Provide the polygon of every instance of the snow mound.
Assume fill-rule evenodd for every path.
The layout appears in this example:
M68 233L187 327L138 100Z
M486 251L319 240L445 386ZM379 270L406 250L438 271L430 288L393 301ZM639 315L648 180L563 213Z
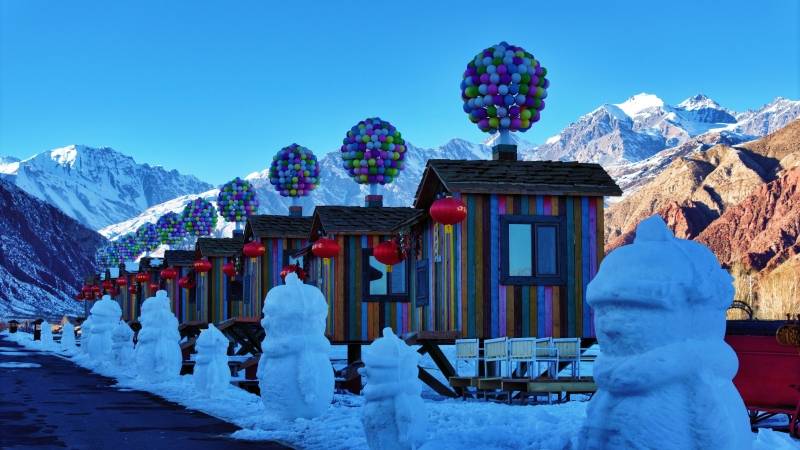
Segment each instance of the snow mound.
M44 349L52 349L55 347L55 343L53 339L52 327L47 321L43 321L40 326L41 328L40 347Z
M87 349L88 354L94 364L101 365L105 363L110 362L112 349L112 334L121 316L121 309L118 303L111 299L110 295L104 295L100 301L97 301L91 309L89 318L84 324L90 321L90 327L82 326L82 335L88 336ZM85 344L82 339L81 344Z
M597 275L588 287L587 301L594 311L598 340L601 350L594 367L594 377L599 389L590 402L579 445L580 449L657 448L665 450L697 448L751 449L754 443L745 406L732 381L739 366L735 353L724 341L727 308L733 297L732 279L708 248L696 242L675 238L660 217L654 216L639 223L634 243L611 252L604 260Z
M204 392L209 395L215 395L223 392L230 382L231 374L228 364L227 350L230 342L213 324L209 324L207 329L202 331L196 341L197 356L193 376L195 385L200 392Z
M302 283L294 272L286 276L285 285L273 287L267 294L263 309L264 317L261 322L266 334L262 344L263 354L259 362L258 375L262 398L265 406L284 419L311 418L319 416L329 408L333 397L334 385L333 371L329 358L330 344L324 334L326 326L327 304L322 292L316 287Z
M178 322L175 316L171 311L169 299L165 290L158 290L155 296L145 300L142 306L140 319L142 327L138 335L138 341L135 351L136 364L139 377L150 382L165 382L179 377L182 364L182 355L179 341Z
M427 415L421 396L422 387L418 378L419 354L394 334L391 328L383 328L383 337L376 340L364 349L363 360L366 366L361 370L367 379L364 391L365 403L363 408L362 419L367 442L371 450L410 450L418 447L425 436L425 419Z
M125 370L129 370L135 360L134 346L133 341L134 333L130 326L125 322L120 319L113 331L112 338L112 347L113 361L116 367Z

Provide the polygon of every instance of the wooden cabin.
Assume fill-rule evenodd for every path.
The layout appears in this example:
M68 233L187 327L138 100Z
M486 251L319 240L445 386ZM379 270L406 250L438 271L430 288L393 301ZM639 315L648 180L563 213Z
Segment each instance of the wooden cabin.
M595 335L591 311L584 300L587 286L596 273L604 254L603 221L604 196L620 196L622 191L600 165L571 162L539 161L517 161L514 146L505 146L500 159L471 161L453 160L429 160L416 194L415 207L427 211L437 198L448 195L458 198L466 204L467 218L447 232L428 215L414 229L417 244L413 323L415 330L447 331L456 330L463 338L529 337L591 337Z
M172 302L172 309L177 318L179 323L196 320L196 304L195 300L196 288L183 288L179 286L179 280L183 277L187 277L194 278L193 263L195 259L195 251L191 250L167 250L164 257L165 261L165 267L172 267L176 269L177 275L175 279L166 283L168 295Z
M291 264L297 264L307 270L308 266L301 253L303 249L307 247L312 218L300 216L256 215L248 218L244 233L245 242L255 241L263 243L266 251L263 256L256 258L244 257L243 273L244 295L243 317L260 318L262 313L263 301L271 288L281 283L280 273L284 266Z
M395 265L390 272L372 256L372 247L407 230L424 215L424 211L408 207L389 207L317 206L314 212L310 235L312 242L324 236L335 240L339 245L339 255L326 261L310 254L310 282L321 288L329 305L327 335L333 344L358 344L369 342L379 337L382 329L387 326L392 327L398 335L413 330L413 291L411 274L414 270L407 260Z
M229 262L233 262L235 266L239 266L240 256L242 251L243 241L240 237L234 238L206 238L202 237L197 240L195 248L195 260L206 258L211 264L210 271L196 273L196 320L212 323L218 323L233 317L241 317L243 308L242 285L240 277L229 278L223 271L223 266Z
M164 267L164 258L150 257L142 257L139 262L139 273L147 273L149 278L148 282L140 283L139 290L141 299L140 304L149 297L155 296L157 289L151 289L151 284L156 284L161 286L160 272Z

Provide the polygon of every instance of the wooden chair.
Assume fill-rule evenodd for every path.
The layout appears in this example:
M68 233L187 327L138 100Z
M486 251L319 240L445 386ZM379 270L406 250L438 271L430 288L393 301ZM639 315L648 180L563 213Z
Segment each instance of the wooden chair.
M459 362L474 362L474 376L478 376L478 365L480 358L480 346L479 339L455 339L456 361L456 375L460 377L459 370Z
M535 378L539 373L534 374L534 367L538 367L536 363L536 338L513 338L508 340L510 370L512 374L514 370L519 368L522 363L530 364L526 371L521 371L520 376L524 377L525 372L528 372L530 378Z
M502 377L502 371L503 363L508 364L509 359L508 338L506 337L490 339L484 340L484 356L483 360L484 364L484 373L488 376L489 372L488 369L488 363L493 362L498 362L498 377Z
M558 378L559 367L561 362L565 362L570 364L572 377L575 378L580 376L580 338L556 338L552 340L552 349L551 354L539 359L546 361L554 366L553 374L553 378Z

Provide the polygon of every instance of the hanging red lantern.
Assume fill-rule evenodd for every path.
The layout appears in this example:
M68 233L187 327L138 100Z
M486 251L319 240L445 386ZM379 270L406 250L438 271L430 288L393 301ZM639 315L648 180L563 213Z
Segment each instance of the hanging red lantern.
M114 287L114 282L109 279L107 279L103 281L102 284L103 289L107 291L111 291Z
M151 293L153 293L159 290L159 284L157 283L150 283L149 285L149 289Z
M178 273L176 269L171 267L169 267L162 270L161 269L160 276L161 278L167 280L175 279L177 277Z
M312 252L315 256L323 258L332 258L337 256L340 250L340 247L337 241L332 239L326 238L319 238L312 246Z
M141 283L145 283L150 281L150 277L148 273L144 272L140 272L136 274L135 278L137 282Z
M205 259L200 259L195 261L194 260L193 266L195 271L199 273L203 273L208 272L211 270L212 266L211 262Z
M120 292L119 289L115 288L111 290L110 293L111 296L114 297L118 296Z
M137 287L134 285L130 285L128 289L128 292L133 295L135 295L137 292Z
M387 268L399 263L403 260L403 256L400 250L400 248L396 241L391 240L380 243L373 248L373 256L380 262L388 266Z
M194 279L187 276L184 276L178 280L178 283L179 287L186 289L191 289L195 287L195 284Z
M127 285L127 279L123 276L116 278L116 282L117 286L122 287Z
M77 295L75 297L76 300L81 301L85 300L86 297L85 296L83 292L84 291L79 291Z
M82 287L82 291L84 295L87 295L91 293L92 292L92 288L91 286L87 284Z
M236 269L235 266L233 262L228 262L223 265L222 270L227 276L231 278L235 277L236 273Z
M100 287L96 285L92 285L91 288L94 295L94 296L99 297L101 293L101 291Z
M445 197L434 201L429 210L430 215L435 222L443 224L447 226L462 222L467 216L467 208L462 200L451 197Z
M95 296L94 292L90 290L90 292L86 294L84 294L85 298L86 299L84 300L91 301L95 300Z
M290 264L283 267L281 273L280 271L280 276L283 281L285 281L285 277L290 273L296 273L298 277L301 281L305 281L306 277L306 272L298 265L294 264Z
M266 250L265 246L261 242L251 241L244 245L242 251L244 255L251 258L255 258L260 257L265 254Z

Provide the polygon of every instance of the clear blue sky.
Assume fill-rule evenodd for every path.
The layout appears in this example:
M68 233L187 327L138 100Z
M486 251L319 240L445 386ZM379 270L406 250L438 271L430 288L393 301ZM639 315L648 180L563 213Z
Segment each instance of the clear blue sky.
M362 118L377 115L392 122L416 145L435 146L455 136L477 141L485 138L462 112L458 87L464 66L479 50L503 40L527 48L548 68L552 85L542 120L522 137L538 143L602 103L617 103L641 91L655 93L671 104L701 91L735 111L757 107L779 96L800 98L800 47L798 2L792 0L736 1L543 1L495 2L505 13L487 7L491 2L417 0L397 2L315 1L78 1L0 0L0 154L21 157L73 143L113 147L141 161L174 168L216 183L266 167L277 149L296 141L321 154L337 148L347 129Z

